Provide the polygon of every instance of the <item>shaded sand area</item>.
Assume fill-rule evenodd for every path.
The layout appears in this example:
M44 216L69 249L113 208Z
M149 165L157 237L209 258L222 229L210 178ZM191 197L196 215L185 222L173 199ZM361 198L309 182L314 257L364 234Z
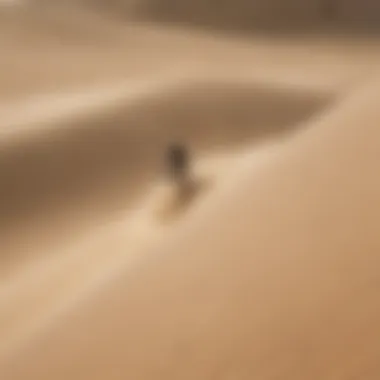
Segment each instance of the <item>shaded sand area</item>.
M379 374L378 355L380 342L377 265L380 242L377 231L379 189L375 166L379 159L377 99L380 87L377 78L380 44L373 38L254 35L242 37L135 21L123 22L122 18L74 7L31 5L27 8L1 10L0 39L1 59L0 88L0 210L0 378L5 380L38 379L251 379L376 378ZM174 141L187 144L194 159L194 185L186 198L179 198L175 185L167 179L164 163L165 148Z

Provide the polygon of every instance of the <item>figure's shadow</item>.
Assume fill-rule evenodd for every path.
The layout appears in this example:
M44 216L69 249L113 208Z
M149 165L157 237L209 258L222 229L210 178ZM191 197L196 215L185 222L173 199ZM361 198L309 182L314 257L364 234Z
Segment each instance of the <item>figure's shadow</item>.
M208 190L209 190L212 184L212 180L209 178L198 178L189 182L186 186L180 187L176 187L174 183L172 186L170 196L163 206L159 211L158 216L161 222L167 223L172 222L177 219L183 216L196 201L202 195Z

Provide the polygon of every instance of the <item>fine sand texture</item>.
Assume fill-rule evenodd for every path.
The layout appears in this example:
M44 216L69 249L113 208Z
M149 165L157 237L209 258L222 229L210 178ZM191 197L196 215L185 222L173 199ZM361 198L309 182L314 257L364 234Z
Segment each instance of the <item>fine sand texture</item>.
M310 0L254 2L226 2L214 13L209 1L120 0L107 2L85 1L25 1L0 3L0 376L0 380L243 379L293 380L314 379L376 379L380 377L379 235L380 185L376 171L380 157L379 107L380 85L380 41L375 33L363 32L360 20L376 19L377 9L363 2L356 20L352 19L354 1L344 1L345 24L317 18L337 12ZM172 143L185 144L190 154L190 181L184 191L171 180L164 156ZM297 29L287 27L290 14Z

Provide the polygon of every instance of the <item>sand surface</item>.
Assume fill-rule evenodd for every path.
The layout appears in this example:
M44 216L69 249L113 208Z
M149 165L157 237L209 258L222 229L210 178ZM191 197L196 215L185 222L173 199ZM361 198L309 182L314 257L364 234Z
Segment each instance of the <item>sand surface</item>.
M210 12L195 4L175 9L172 1L143 0L103 4L35 1L0 4L0 349L0 380L99 379L377 379L380 375L379 354L380 350L379 255L380 182L377 177L379 153L380 42L375 35L327 33L316 33L262 33L250 27L236 34L236 25L244 25L240 2L210 19ZM193 186L183 198L165 174L164 152L170 142L186 143L193 158ZM315 20L315 4L310 0L296 14L295 20ZM276 6L261 9L268 28ZM376 11L363 5L362 15Z

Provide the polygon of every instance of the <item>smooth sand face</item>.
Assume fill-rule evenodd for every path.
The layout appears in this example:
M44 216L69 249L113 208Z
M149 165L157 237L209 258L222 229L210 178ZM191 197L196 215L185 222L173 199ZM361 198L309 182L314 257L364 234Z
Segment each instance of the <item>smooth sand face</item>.
M1 205L0 352L0 379L176 379L180 378L225 379L278 378L283 379L377 377L379 345L377 279L379 243L377 230L379 185L376 175L378 156L377 101L380 87L375 81L380 49L375 39L368 40L301 36L289 38L254 36L244 40L226 35L123 22L75 7L41 8L33 5L26 10L2 9L1 38L5 69L0 72L1 121L0 142ZM194 157L193 186L181 198L166 176L163 152L173 140L187 143Z

